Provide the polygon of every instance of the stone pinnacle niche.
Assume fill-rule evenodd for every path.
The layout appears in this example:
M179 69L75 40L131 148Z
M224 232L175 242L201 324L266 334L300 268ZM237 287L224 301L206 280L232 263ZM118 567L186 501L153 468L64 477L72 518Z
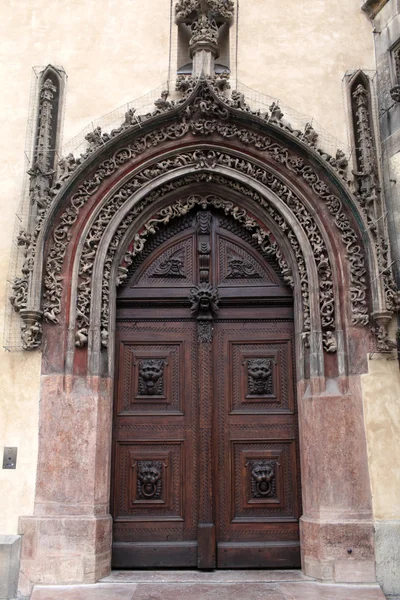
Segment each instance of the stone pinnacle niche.
M215 72L214 68L215 60L220 55L218 41L219 29L223 23L231 23L234 13L234 4L233 0L180 0L176 3L175 10L177 23L184 23L190 26L191 34L189 45L191 58L193 59L193 68L192 77L198 77L202 75L210 76L214 76Z

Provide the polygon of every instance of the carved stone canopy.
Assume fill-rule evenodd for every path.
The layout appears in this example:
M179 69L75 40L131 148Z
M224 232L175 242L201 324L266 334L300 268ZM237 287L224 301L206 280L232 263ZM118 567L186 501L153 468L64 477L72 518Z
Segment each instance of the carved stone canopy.
M234 4L232 0L178 0L175 6L176 19L177 23L183 23L190 25L191 33L191 37L189 42L190 54L193 61L193 76L196 77L203 75L210 76L214 76L214 62L220 53L218 43L218 38L219 28L223 23L232 21L234 10Z
M215 19L218 23L225 22L229 22L233 19L234 11L234 4L233 0L177 0L175 7L175 13L177 22L191 23L201 15L205 15L210 19Z

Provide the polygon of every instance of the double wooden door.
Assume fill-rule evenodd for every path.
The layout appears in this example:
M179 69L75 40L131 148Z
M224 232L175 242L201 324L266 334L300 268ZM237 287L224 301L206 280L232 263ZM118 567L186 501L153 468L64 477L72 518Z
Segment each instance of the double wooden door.
M299 539L300 487L298 463L297 424L293 366L293 328L291 294L267 260L258 254L249 239L245 239L219 215L209 215L208 262L200 259L199 249L203 234L199 228L199 219L193 216L182 230L161 236L162 241L137 264L131 279L120 294L116 333L116 378L113 437L112 511L114 520L113 543L113 564L115 568L173 567L226 568L295 567L300 565ZM205 312L193 310L193 289L217 293L214 310L198 302ZM208 263L208 282L201 284L201 272ZM188 298L192 294L192 311Z

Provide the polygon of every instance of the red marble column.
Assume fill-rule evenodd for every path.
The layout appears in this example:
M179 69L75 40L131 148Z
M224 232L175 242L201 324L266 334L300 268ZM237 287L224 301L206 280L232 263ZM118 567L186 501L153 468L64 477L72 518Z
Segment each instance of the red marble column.
M336 380L328 380L325 392L318 395L310 394L305 384L300 383L298 392L303 499L303 515L301 522L302 567L305 574L324 581L347 582L375 582L375 566L372 509L360 377L351 375L342 384L347 391L341 394Z
M110 379L70 377L52 374L42 376L40 408L39 451L35 506L33 516L20 517L20 532L23 536L19 589L22 594L28 594L35 583L92 583L110 572L112 524L108 506L109 499L111 425L111 408L112 400Z

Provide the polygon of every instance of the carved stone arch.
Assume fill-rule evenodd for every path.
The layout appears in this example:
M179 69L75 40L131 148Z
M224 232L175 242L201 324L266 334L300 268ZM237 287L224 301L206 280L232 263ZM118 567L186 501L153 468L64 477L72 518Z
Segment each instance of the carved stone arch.
M248 228L250 222L254 220L254 213L263 213L255 208L252 213L243 208L243 200L238 193L231 193L226 200L226 190L212 183L212 179L206 185L197 190L189 185L187 191L183 189L179 190L179 195L172 195L168 200L168 204L160 204L162 208L157 212L156 206L152 206L155 217L148 219L147 225L163 221L163 215L159 218L161 212L168 216L168 223L182 216L178 211L185 206L184 216L189 213L184 204L189 203L190 211L202 205L208 198L215 198L217 207L231 216L233 211L225 208L230 205L233 210L240 209L243 222L237 221L240 226L246 228L245 220ZM288 241L279 238L279 225L266 215L256 219L250 231L257 234L257 231L272 232L274 240L279 239L279 245L274 241L275 252L279 254L281 269L288 273L288 280L293 286L298 309L296 313L297 332L303 331L303 312L301 294L301 278L298 271L297 257ZM113 257L108 277L109 281L116 281L121 262L135 239L138 231L143 230L144 219L132 221L119 242L118 250ZM102 264L97 258L93 278L95 285L92 291L92 304L102 305L100 297L105 286L102 277ZM106 339L110 339L109 359L113 360L113 330L116 290L114 285L110 290L110 296L107 301L111 312L109 320L110 334ZM100 366L99 360L101 339L97 336L90 341L88 351L92 357L91 368L95 374ZM318 375L323 375L322 345L313 349L315 354L320 356L318 363ZM99 310L91 315L91 331L96 330L99 326ZM99 255L104 256L105 249L111 237L111 229L109 237L105 236ZM299 356L304 355L300 349L303 342L299 333L297 342L299 346ZM298 364L299 373L304 373L304 366L300 360ZM318 307L315 305L314 320L319 317ZM263 241L267 248L269 238L266 234ZM308 245L304 235L300 239L304 245ZM118 232L118 221L113 228L114 232ZM314 339L311 345L316 346L318 340ZM309 268L313 270L313 264L309 260ZM216 207L210 199L210 208ZM300 250L300 243L296 241L296 247ZM143 240L143 244L150 238L146 236ZM304 267L303 274L307 277L307 271ZM308 327L306 336L310 336ZM130 214L127 208L126 217ZM318 339L321 345L321 334ZM219 202L226 205L220 207ZM112 365L108 365L112 373ZM172 209L170 215L168 209Z
M330 254L340 256L340 247L336 247L334 252L333 251L327 253ZM144 187L141 191L141 197L143 197L146 193L146 188ZM186 161L189 154L189 148L184 148L188 151L183 155L186 157ZM156 178L155 180L152 180L151 184L152 188L157 182ZM311 256L315 255L315 251L314 253L312 249L309 251L309 255ZM217 172L218 170L216 165L213 169L213 171ZM303 245L307 246L308 242L305 239ZM216 156L215 152L216 151L211 151L212 154L214 152L214 156ZM127 210L126 206L123 210ZM323 237L325 237L325 234L322 234ZM304 199L302 203L305 203ZM341 326L339 326L339 329L341 329ZM197 172L199 172L198 169Z
M312 180L315 179L315 176L312 176L311 179L311 183L312 185ZM306 179L309 178L309 174L307 172L306 175ZM40 281L40 278L36 278L35 277L36 281L39 279ZM371 259L371 263L373 259L373 258L372 256ZM368 235L368 234L367 232L367 237ZM368 228L367 231L368 232Z
M301 317L297 315L296 361L309 367L298 369L298 387L304 510L302 521L302 552L305 573L323 579L334 579L348 549L349 538L363 573L370 573L373 562L373 526L364 429L360 376L366 369L366 350L372 342L367 324L370 309L383 318L379 342L383 350L387 341L386 323L394 308L395 293L384 232L374 226L362 196L352 193L335 158L317 152L313 132L295 132L284 125L273 110L267 116L252 112L243 100L223 98L209 81L200 80L191 87L187 96L175 104L164 100L164 107L136 122L128 115L119 129L105 135L98 131L90 134L88 152L64 167L44 204L48 207L40 214L29 248L31 260L23 312L26 346L32 348L40 344L41 312L45 309L42 395L40 406L40 445L34 516L21 519L21 531L36 542L23 556L23 572L29 581L37 581L37 571L45 569L46 581L57 581L59 565L73 558L79 566L82 581L94 581L109 572L111 534L108 508L112 390L112 334L110 347L102 349L101 313L104 266L110 259L110 283L116 283L122 261L133 239L156 212L207 185L207 192L220 196L224 186L237 206L248 211L261 227L268 227L291 270L298 306L302 283L294 247L267 207L271 205L286 222L304 256L311 296L310 309L311 326L310 351L300 344ZM313 240L308 238L306 225L279 196L279 185L286 185L313 217L332 264L333 291L341 305L364 300L367 307L357 324L351 322L351 310L342 306L335 313L338 353L324 355L320 311L318 261ZM90 232L107 201L132 182L133 186L113 212L99 238L93 238L94 263L87 298L90 307L88 347L76 347L75 319L81 256ZM60 516L66 533L56 566L47 559L48 537L59 528ZM115 242L115 254L107 255L122 219L146 197L149 203ZM351 289L351 269L355 269L365 289ZM234 166L220 162L218 153L235 156L241 163ZM196 160L164 166L198 149ZM276 178L278 188L268 188L269 177ZM52 302L61 298L63 302L51 313ZM84 550L78 543L83 536L86 541ZM78 520L82 536L75 535ZM259 203L252 194L257 194L266 204ZM57 470L53 461L62 456ZM171 185L174 181L183 183L176 189ZM114 301L111 297L106 305L112 308ZM133 181L140 176L139 188Z

